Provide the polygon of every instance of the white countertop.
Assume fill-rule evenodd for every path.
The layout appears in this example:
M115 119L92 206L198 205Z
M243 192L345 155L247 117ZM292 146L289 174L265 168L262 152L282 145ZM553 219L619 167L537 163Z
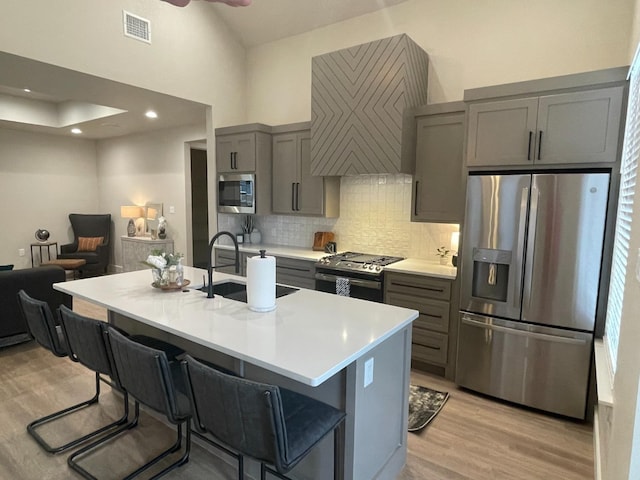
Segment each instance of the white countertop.
M420 259L413 259L409 258L385 267L385 271L391 271L412 274L429 276L454 280L457 275L457 268L451 265L442 265L437 261L432 261ZM242 252L254 253L258 254L260 249L265 249L268 255L287 257L296 259L316 261L329 254L307 248L265 244L241 244L238 249ZM233 245L220 244L215 247L220 248L233 250Z
M244 243L239 245L239 251L242 252L259 254L260 249L266 250L266 254L270 255L293 258L296 259L316 261L323 257L330 255L322 251L314 251L309 248L277 245L273 244L258 244ZM234 249L233 245L225 244L216 244L214 248L219 248L231 250Z
M71 281L54 284L54 288L63 292L92 302L118 313L311 386L317 386L411 323L418 315L418 311L303 289L278 299L276 311L265 313L251 312L244 303L217 296L208 300L205 293L196 290L180 291L164 291L151 287L151 271L138 271ZM185 266L185 277L198 285L205 271ZM230 279L245 284L245 278L214 272L214 284Z
M450 265L442 265L438 263L425 260L413 259L406 259L385 267L385 271L428 276L455 280L457 273L457 268Z

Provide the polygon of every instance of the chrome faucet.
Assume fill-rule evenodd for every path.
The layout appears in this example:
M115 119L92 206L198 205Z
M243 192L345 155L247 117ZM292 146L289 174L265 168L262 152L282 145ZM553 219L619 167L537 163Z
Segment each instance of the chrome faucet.
M209 244L208 276L207 294L207 298L214 298L213 287L213 269L224 266L231 266L229 265L218 265L214 266L212 262L212 256L214 244L219 237L223 235L229 236L233 241L235 249L235 273L240 274L239 250L237 240L234 234L227 231L221 231L214 235Z

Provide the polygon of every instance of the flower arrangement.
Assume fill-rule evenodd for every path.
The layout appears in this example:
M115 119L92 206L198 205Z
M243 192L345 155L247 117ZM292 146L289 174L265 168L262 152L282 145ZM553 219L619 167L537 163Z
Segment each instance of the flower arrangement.
M152 268L153 281L152 285L159 288L173 284L181 286L184 281L182 264L183 254L179 253L169 253L156 249L151 251L150 255L142 263Z

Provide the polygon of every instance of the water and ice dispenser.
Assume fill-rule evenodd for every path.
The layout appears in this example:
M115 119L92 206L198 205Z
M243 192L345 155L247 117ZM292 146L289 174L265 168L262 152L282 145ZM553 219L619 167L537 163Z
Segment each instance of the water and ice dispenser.
M511 262L512 252L506 250L474 248L473 255L472 297L503 302L507 301L509 281L509 270Z

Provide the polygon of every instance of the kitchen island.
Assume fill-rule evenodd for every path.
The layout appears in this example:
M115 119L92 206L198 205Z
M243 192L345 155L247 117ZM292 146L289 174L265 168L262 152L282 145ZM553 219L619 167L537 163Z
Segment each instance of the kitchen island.
M105 307L108 311L109 321L130 332L150 334L177 344L193 355L225 366L248 378L277 384L324 401L346 411L341 465L345 479L394 479L404 465L406 458L408 392L410 373L411 325L418 311L302 289L278 299L276 311L264 313L251 312L244 303L218 296L209 300L204 293L194 289L167 291L151 288L151 272L139 271L54 284L55 289ZM332 477L332 438L325 438L319 447L291 472L294 478L322 479ZM244 278L214 272L214 284L229 280L244 283ZM185 279L202 279L204 270L185 267ZM256 465L248 465L250 472Z

